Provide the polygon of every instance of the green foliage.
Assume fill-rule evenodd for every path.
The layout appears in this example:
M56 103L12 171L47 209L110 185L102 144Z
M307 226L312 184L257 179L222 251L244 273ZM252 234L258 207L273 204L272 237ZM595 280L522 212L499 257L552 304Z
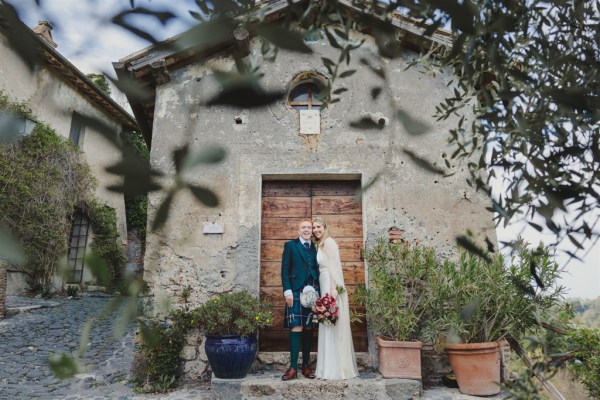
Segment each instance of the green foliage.
M21 138L16 144L9 146L0 146L0 223L5 225L21 243L29 261L21 268L30 278L34 286L43 287L48 284L57 267L59 261L66 254L68 237L70 230L70 217L77 206L81 206L88 197L95 184L87 164L83 161L80 151L67 140L60 137L49 126L39 123L31 135ZM24 109L23 105L18 105L14 108Z
M244 336L255 334L258 330L272 325L273 318L271 309L272 305L262 301L247 291L239 291L241 292L224 293L210 299L201 306L192 312L194 322L200 331L210 334L220 335L237 334Z
M180 356L185 342L185 337L192 326L190 314L179 310L171 313L165 321L140 322L143 340L139 346L139 349L142 359L134 373L133 381L141 392L163 392L176 386L181 375L182 360Z
M368 290L363 284L356 292L358 303L366 307L368 319L371 327L375 333L399 341L418 339L427 309L430 295L428 284L432 275L438 271L439 263L433 249L428 247L403 242L391 243L384 238L380 238L375 246L365 249L364 257L369 269L369 282Z
M75 298L78 296L79 292L79 287L75 285L69 285L71 286L67 286L66 291L67 296Z
M93 83L105 93L110 96L111 92L111 89L109 84L105 76L106 75L95 73L90 73L86 75Z
M90 246L94 254L99 257L107 269L106 273L98 271L95 275L99 280L101 284L113 289L117 286L122 277L122 273L124 269L126 261L119 243L119 234L117 227L116 213L114 209L108 206L99 204L96 200L90 200L86 205L94 233L94 239Z
M600 145L598 134L600 75L600 35L597 3L592 1L491 1L477 0L464 2L454 1L392 2L409 6L413 15L442 24L450 23L455 39L451 50L435 61L437 67L452 66L458 78L449 85L453 93L437 107L437 117L443 119L472 112L479 118L468 125L463 118L451 134L451 143L456 149L452 158L475 158L469 165L472 185L489 193L489 180L497 178L504 180L505 188L493 204L500 223L525 215L533 228L540 230L544 227L556 236L556 241L566 240L581 249L585 240L599 236L593 227L598 220L595 212L599 207ZM566 213L567 208L574 212L570 215ZM541 225L532 221L543 220Z
M563 289L557 282L559 275L559 266L551 260L547 249L541 245L534 249L522 249L518 257L514 257L508 262L502 254L490 255L488 261L469 253L461 252L458 262L446 260L431 281L431 301L427 318L426 336L430 340L439 340L438 332L444 332L446 341L467 343L497 341L510 333L513 337L519 337L529 329L536 326L538 321L550 311L559 302ZM536 270L542 286L537 285L531 275L532 267Z
M75 375L79 370L79 365L75 359L63 353L59 354L52 354L48 356L48 360L49 366L52 371L57 378L62 379L66 379L71 377Z
M148 197L146 192L141 194L125 195L125 204L126 210L127 228L129 232L136 231L141 240L145 247L147 223ZM122 134L123 141L126 146L130 146L136 156L149 166L149 151L141 133L134 131L129 131Z
M569 335L577 348L574 354L575 360L571 363L569 368L576 374L578 378L586 387L591 398L600 398L600 330L584 329L580 329L574 331Z

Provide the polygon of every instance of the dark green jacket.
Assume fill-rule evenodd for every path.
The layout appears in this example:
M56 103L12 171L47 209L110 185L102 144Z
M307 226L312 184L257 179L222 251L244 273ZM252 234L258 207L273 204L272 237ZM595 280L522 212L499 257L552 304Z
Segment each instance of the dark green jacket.
M299 238L285 243L282 257L281 272L283 291L290 290L299 290L305 285L309 283L309 276L311 276L317 285L319 275L316 257L316 247L312 244L309 251L306 250Z

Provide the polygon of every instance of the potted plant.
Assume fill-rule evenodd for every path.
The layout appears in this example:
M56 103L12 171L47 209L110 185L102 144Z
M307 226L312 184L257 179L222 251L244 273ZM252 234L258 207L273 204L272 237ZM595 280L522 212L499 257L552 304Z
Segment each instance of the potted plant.
M220 294L216 297L210 299L192 312L194 324L206 335L205 349L208 360L212 370L217 378L236 379L245 377L250 369L257 353L257 330L272 325L272 306L262 301L247 291L240 291Z
M424 330L426 338L439 341L447 354L462 393L481 396L497 394L500 390L500 357L498 341L509 335L519 337L527 330L536 326L540 317L559 301L563 289L556 284L559 277L559 266L551 260L547 249L540 245L536 250L522 249L517 256L509 260L501 254L480 256L462 251L457 262L446 260L430 282L430 289L433 293L427 315L428 324ZM537 278L532 277L532 270L536 272Z
M438 261L432 248L421 246L416 243L410 244L404 241L392 243L381 237L376 245L365 250L364 257L368 267L368 287L360 286L357 292L357 301L366 308L367 319L371 330L375 333L379 351L379 372L387 378L421 379L421 354L422 342L418 340L430 295L428 286L429 276L438 269Z

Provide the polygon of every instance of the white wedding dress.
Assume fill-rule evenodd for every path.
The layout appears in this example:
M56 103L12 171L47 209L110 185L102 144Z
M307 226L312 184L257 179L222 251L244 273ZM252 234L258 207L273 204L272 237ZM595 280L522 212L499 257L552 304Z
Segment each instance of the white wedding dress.
M349 379L358 376L350 325L348 292L346 291L335 299L340 311L339 317L335 325L319 324L316 377L322 379ZM338 286L345 287L338 246L334 239L328 238L324 240L323 247L318 248L317 258L320 275L319 279L321 296L332 292Z

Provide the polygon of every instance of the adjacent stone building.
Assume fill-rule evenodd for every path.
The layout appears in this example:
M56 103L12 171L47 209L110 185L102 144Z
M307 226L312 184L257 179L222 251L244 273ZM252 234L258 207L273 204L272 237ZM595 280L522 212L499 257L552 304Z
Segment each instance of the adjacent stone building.
M117 224L123 251L127 243L124 195L106 190L109 185L118 183L119 178L105 171L105 167L115 164L121 159L121 151L110 143L100 132L98 126L88 126L85 118L92 118L110 127L116 134L124 129L135 130L137 126L136 120L92 82L87 77L56 50L57 44L52 40L51 25L45 21L41 21L33 31L24 26L13 27L13 33L0 29L0 88L4 94L13 100L26 103L40 121L45 122L61 135L70 139L80 147L98 183L95 195L100 201L116 210ZM79 215L75 217L69 254L70 268L72 273L68 283L93 284L94 278L84 265L83 256L91 241L92 231L84 215ZM15 42L10 42L9 35L17 35L20 45L28 44L35 48L39 63L32 70L15 50ZM20 292L28 289L23 276L17 270L9 270L7 287L8 293ZM58 276L54 283L59 288L64 284Z
M172 153L186 144L195 152L216 144L227 149L226 161L216 165L200 165L186 176L187 181L210 188L221 199L217 207L209 208L196 201L190 191L176 194L165 227L147 235L144 276L152 291L151 310L160 315L164 298L172 304L181 303L184 290L191 288L188 305L194 307L219 292L247 289L276 304L276 328L261 335L259 357L264 361L275 359L286 349L285 334L281 324L284 302L279 274L283 243L297 236L297 227L302 218L321 215L330 223L333 236L339 242L349 294L369 275L360 251L394 227L404 230L404 237L436 248L440 255L453 255L457 236L471 229L479 241L487 236L495 243L495 230L487 198L466 185L467 167L449 158L453 150L447 145L448 131L456 126L457 120L436 121L432 116L435 106L453 93L447 85L453 77L447 70L432 76L418 67L406 68L417 55L408 45L400 59L381 59L389 82L375 101L370 93L383 82L359 60L377 58L378 49L372 36L354 31L351 40L364 42L344 69L357 71L350 77L336 80L333 89L347 88L338 101L323 108L316 93L331 76L320 59L338 59L339 54L322 34L307 43L315 53L304 54L280 50L274 62L261 62L262 83L268 91L285 91L285 98L262 108L239 108L204 104L221 90L214 71L236 71L232 50L244 45L244 33L236 32L241 39L199 54L191 48L175 50L167 46L175 39L137 52L113 64L118 72L151 89L153 95L144 101L128 99L151 148L151 166L164 174L168 186L175 170ZM353 325L354 346L363 358L374 354L375 348L364 325ZM423 135L412 134L394 116L398 108L430 127ZM399 16L395 26L408 44L415 43L423 29ZM287 1L273 1L264 7L267 20L278 20ZM261 40L250 35L247 58L261 59ZM152 193L149 198L149 219L153 219L166 193ZM415 158L425 159L446 170L445 175L436 174L416 163ZM437 30L430 39L437 47L450 44L449 34ZM350 122L368 118L382 129L366 129ZM198 353L189 349L186 356L191 366ZM356 201L356 192L374 182Z

